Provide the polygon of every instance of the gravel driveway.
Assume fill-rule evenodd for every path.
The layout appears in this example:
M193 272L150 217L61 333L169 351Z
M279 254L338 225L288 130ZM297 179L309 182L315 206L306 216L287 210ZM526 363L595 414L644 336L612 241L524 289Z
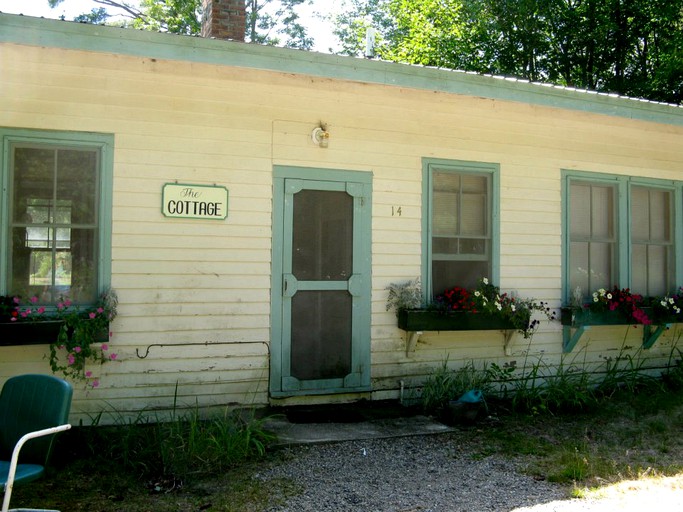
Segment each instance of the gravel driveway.
M279 461L273 462L254 477L266 481L284 478L295 483L303 492L288 499L285 506L269 509L273 512L375 511L410 512L450 511L562 512L632 510L641 512L655 505L659 512L683 510L683 490L669 490L663 495L640 492L597 500L569 499L569 487L534 479L520 471L521 460L514 462L497 455L481 458L475 457L462 446L456 433L297 446L283 450Z

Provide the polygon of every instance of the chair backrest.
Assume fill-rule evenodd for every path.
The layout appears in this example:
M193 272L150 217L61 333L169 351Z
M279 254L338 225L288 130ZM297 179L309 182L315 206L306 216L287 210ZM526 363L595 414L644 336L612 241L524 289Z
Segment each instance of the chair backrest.
M64 380L50 375L29 374L13 377L6 381L0 393L0 460L9 460L16 442L26 433L67 423L73 394L73 387ZM20 462L45 465L51 451L54 435L29 440L21 450Z

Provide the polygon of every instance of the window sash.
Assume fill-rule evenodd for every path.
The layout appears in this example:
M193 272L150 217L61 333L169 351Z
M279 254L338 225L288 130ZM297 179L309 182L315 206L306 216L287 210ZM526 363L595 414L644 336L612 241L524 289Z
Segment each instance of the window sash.
M430 300L447 288L455 286L474 287L481 277L492 278L493 257L495 250L493 236L493 222L494 210L493 193L495 172L490 164L440 162L436 164L428 164L425 169L426 193L425 256L426 276L423 280L426 299Z
M683 240L683 228L681 221L681 206L683 202L683 183L626 176L613 176L575 171L564 171L566 212L565 219L565 248L564 295L566 303L573 301L578 286L585 302L596 289L618 286L646 296L658 296L673 292L683 274L683 265L676 260L677 247Z
M108 288L111 280L111 219L114 135L76 132L61 132L0 128L0 183L4 192L0 196L0 241L0 295L20 293L25 299L36 295L42 305L56 304L62 296L72 298L74 303L90 304ZM51 160L49 165L31 158L39 154ZM61 155L55 163L55 155Z

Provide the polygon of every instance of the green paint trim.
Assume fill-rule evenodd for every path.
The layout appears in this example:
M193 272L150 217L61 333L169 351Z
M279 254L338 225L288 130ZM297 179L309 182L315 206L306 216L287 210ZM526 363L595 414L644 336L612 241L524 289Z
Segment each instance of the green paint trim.
M672 217L675 223L674 230L674 282L679 284L683 282L683 260L681 256L683 249L683 181L663 180L659 179L616 175L561 169L562 225L562 295L564 304L569 304L572 292L569 288L570 274L570 236L569 229L571 212L569 211L571 182L576 181L616 185L617 195L617 234L618 238L617 283L620 287L631 287L632 270L631 251L631 234L630 190L632 186L644 186L672 191L673 195L674 210Z
M176 60L226 66L233 66L408 88L457 94L531 104L659 123L683 126L683 107L544 84L536 84L521 80L389 62L324 54L250 44L119 28L6 14L0 14L0 42L118 54L154 59Z
M275 166L273 170L273 220L271 294L271 334L270 397L278 397L371 391L371 275L372 269L371 252L372 230L372 186L373 176L371 172L285 166ZM352 360L357 367L352 368L351 379L303 382L300 389L287 389L291 386L297 388L300 383L282 373L288 353L280 334L288 326L284 311L283 289L284 271L291 266L291 255L285 254L291 232L288 226L287 213L291 206L287 202L287 196L304 187L328 190L347 191L354 197L354 213L360 221L354 227L354 275L358 275L360 280L352 287L359 293L354 309L354 336ZM322 288L338 289L338 283L322 283ZM295 183L293 188L287 184L302 179L301 188ZM353 183L352 191L348 190L348 183ZM300 289L308 288L303 282Z
M100 294L111 286L112 236L113 180L114 145L115 141L114 134L18 129L0 127L0 147L3 155L0 161L0 183L2 190L0 197L0 218L9 219L9 174L10 144L16 142L62 146L97 148L100 150L100 165L98 214L99 218L98 243L98 283ZM9 257L7 252L9 236L9 224L4 222L0 224L0 293L7 290L9 267Z
M500 280L500 165L496 163L490 163L428 158L422 158L422 264L421 275L423 299L427 304L432 299L433 293L431 286L431 256L432 252L431 237L432 229L431 204L433 203L432 188L432 174L434 170L441 170L464 173L488 174L491 179L491 276L481 276L491 278L492 282L499 286Z

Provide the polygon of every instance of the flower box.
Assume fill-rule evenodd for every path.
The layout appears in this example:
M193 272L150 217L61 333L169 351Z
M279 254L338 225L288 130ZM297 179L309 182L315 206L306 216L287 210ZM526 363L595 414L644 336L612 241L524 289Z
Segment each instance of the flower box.
M50 321L22 322L0 322L0 346L24 345L43 344L49 344L56 341L59 333L64 324L62 320L52 320Z
M579 309L568 307L562 307L560 319L563 326L568 326L591 325L597 326L606 325L635 325L640 323L634 319L626 317L622 312L616 310L595 312L585 308ZM649 318L653 318L651 308L640 308Z
M443 312L427 310L401 310L398 314L398 325L401 329L412 332L419 331L445 331L468 330L517 330L511 321L488 313L462 312Z
M60 331L64 325L64 320L43 320L41 321L32 321L0 322L0 346L32 345L43 344L50 344L56 342ZM101 342L106 342L109 338L108 329L104 329L100 332L98 332L96 341Z

